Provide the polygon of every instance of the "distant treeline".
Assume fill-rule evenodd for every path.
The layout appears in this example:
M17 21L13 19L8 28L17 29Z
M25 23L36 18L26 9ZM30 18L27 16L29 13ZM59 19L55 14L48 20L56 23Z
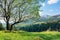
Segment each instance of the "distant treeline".
M40 32L49 30L50 31L59 31L60 33L60 21L50 21L52 22L48 22L40 23L41 22L37 23L38 22L35 23L23 26L19 25L21 27L16 28L18 27L14 27L13 31L14 30L21 30L29 32ZM0 30L5 30L5 29L0 22Z
M47 30L52 31L60 31L60 22L59 21L55 21L53 22L49 22L38 24L31 24L27 26L22 27L21 26L19 30L22 30L30 32L36 32L47 31Z

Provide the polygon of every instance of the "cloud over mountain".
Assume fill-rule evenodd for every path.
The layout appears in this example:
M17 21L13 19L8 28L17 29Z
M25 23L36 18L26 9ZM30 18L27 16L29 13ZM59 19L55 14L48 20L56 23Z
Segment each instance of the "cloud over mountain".
M48 0L48 2L46 3L50 4L54 4L58 2L60 0Z

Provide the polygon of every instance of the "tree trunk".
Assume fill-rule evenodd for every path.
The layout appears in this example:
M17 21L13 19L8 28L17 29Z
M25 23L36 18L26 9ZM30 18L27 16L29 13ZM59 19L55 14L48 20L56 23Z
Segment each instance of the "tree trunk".
M18 21L14 23L11 25L10 31L12 31L14 25L19 23L23 21L18 22L20 21Z
M10 31L12 31L14 25L20 23L24 21L16 21L18 22L13 23L10 28Z
M8 19L6 22L6 29L9 30L10 30L10 25Z
M10 30L11 32L13 28L13 25L11 25Z
M12 31L14 25L19 23L20 22L16 22L12 24L10 28L10 31Z

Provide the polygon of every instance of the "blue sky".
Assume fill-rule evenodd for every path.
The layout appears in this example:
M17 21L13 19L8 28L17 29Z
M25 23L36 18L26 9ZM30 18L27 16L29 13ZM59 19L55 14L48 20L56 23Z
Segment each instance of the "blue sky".
M45 0L44 4L43 2L42 5L41 10L42 10L44 11L40 12L42 14L39 14L43 16L46 15L52 15L50 16L55 15L60 15L60 0Z

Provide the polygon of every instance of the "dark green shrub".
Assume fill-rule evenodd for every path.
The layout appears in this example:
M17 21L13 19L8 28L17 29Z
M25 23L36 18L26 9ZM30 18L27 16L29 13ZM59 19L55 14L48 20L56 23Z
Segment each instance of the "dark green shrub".
M4 30L4 28L1 22L0 24L0 30Z

